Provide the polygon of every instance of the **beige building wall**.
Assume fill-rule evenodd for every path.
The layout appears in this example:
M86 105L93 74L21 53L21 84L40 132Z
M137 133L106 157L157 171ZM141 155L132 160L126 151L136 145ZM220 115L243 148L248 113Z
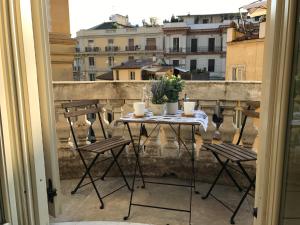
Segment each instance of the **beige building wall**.
M130 77L131 72L134 72L135 74L135 80L142 80L142 74L141 76L142 70L140 69L113 69L113 72L114 80L131 80ZM119 79L117 79L117 72L119 75Z
M55 81L62 81L73 80L73 66L75 51L76 40L71 38L70 31L69 11L69 7L68 0L49 0L49 38L51 58L52 72L52 79Z
M255 39L251 40L237 41L227 43L226 67L226 80L233 80L233 72L234 68L241 68L242 73L244 73L242 80L254 80L261 81L262 79L263 62L264 46L264 39Z

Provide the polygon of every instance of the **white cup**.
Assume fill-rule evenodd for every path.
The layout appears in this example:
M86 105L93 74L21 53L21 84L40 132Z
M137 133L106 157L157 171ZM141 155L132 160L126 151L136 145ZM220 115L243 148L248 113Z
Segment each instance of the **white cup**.
M195 106L195 102L184 102L184 114L187 115L193 115Z
M136 102L133 104L134 108L134 114L137 116L143 116L145 112L145 103L143 102Z

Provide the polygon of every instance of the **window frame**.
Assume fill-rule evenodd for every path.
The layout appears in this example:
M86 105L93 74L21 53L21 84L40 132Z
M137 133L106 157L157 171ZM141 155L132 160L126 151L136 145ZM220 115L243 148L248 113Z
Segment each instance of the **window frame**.
M208 72L215 72L216 60L214 59L208 59ZM211 69L211 67L210 62L214 62L213 65L213 69Z
M129 71L129 80L136 80L136 76L135 71ZM132 79L133 78L135 79Z
M90 66L95 66L95 58L93 57L88 57L89 65Z

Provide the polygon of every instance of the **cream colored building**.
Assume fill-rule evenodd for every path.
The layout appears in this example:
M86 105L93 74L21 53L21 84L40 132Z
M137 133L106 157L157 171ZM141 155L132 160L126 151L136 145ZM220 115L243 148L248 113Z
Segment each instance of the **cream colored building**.
M101 77L101 74L106 74L112 67L133 59L148 59L154 56L164 58L167 64L189 71L195 72L201 70L209 71L210 79L224 79L225 75L227 29L232 21L238 21L240 14L236 13L226 13L224 14L196 15L184 15L178 17L180 22L175 21L165 22L163 26L153 25L155 26L146 25L139 27L133 27L128 23L128 18L117 14L112 16L109 22L105 22L87 30L80 30L77 34L77 38L78 44L75 63L75 80L94 80Z
M154 56L159 57L163 57L163 36L161 26L153 26L133 27L120 15L117 16L113 15L110 22L105 22L90 29L77 32L77 39L78 43L75 66L80 72L80 80L93 80L100 75L108 72L113 67L129 60L138 59L148 59Z

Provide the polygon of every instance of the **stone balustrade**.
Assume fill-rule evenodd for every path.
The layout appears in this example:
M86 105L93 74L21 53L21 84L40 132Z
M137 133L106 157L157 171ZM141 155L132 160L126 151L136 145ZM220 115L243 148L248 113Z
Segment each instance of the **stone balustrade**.
M212 174L217 172L217 164L209 152L201 151L201 143L224 142L236 142L242 118L241 111L247 101L259 101L261 93L261 83L257 82L195 81L187 81L181 96L181 100L186 93L191 101L196 101L198 107L207 113L209 121L206 132L202 127L197 128L196 144L192 142L191 127L187 126L176 127L180 132L181 137L190 149L193 144L196 148L196 163L197 177L203 181L211 181ZM58 141L58 150L61 178L78 178L84 170L73 147L68 123L64 116L60 104L71 100L94 99L99 99L103 109L102 117L108 134L112 136L130 137L123 124L117 124L115 121L129 112L133 111L133 102L140 101L145 90L150 90L151 81L98 81L96 82L53 82L53 88L56 110L56 125ZM174 175L180 177L185 177L189 175L190 168L189 157L176 136L168 126L161 125L152 135L147 142L141 154L141 158L145 175L152 176ZM103 135L100 131L99 121L95 121L80 115L74 123L77 136L81 145L89 142L91 127L97 140L102 139ZM248 148L257 148L259 120L248 118L241 144ZM122 155L120 160L127 174L132 174L134 159L132 145L126 149L126 153ZM222 124L214 124L213 117L218 108L222 108L223 120ZM131 125L134 139L137 143L139 131L139 125ZM152 129L154 125L145 125L148 132ZM101 172L100 165L93 172ZM248 165L255 171L255 164ZM112 175L116 175L116 171L112 171ZM108 157L108 153L102 157Z

